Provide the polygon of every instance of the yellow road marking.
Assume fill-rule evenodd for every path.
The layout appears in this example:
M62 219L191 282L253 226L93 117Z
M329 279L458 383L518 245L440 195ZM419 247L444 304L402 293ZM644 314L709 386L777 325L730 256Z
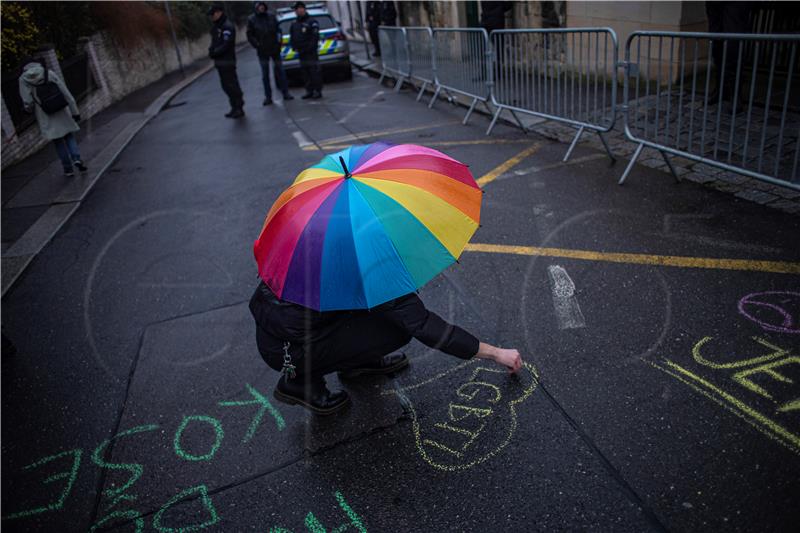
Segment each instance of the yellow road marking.
M672 376L690 386L698 392L739 416L766 435L786 445L796 453L800 452L800 437L792 433L777 423L751 408L738 399L688 370L668 360L663 361L670 369L665 368L655 363L644 361L652 366ZM701 388L701 384L705 389Z
M482 187L487 184L495 180L499 176L531 155L540 149L544 145L541 143L536 143L506 161L493 169L489 172L477 180L478 185Z
M466 246L465 251L565 258L598 261L678 267L768 272L790 274L800 274L800 263L760 260L711 258L606 252L540 247L471 243Z
M326 145L347 142L359 141L362 138L375 137L384 135L404 133L428 129L433 129L441 127L461 123L456 119L455 121L449 121L436 124L431 124L413 127L388 129L384 130L369 132L358 133L357 136L353 134L326 139L319 142L320 146L327 149Z
M476 145L489 144L493 145L500 144L526 144L531 141L527 139L481 139L479 140L447 141L425 142L420 144L429 147L433 147L437 146L442 147L446 147L468 145ZM331 145L325 145L324 148L334 150L338 150L346 148L351 145L347 144L335 144ZM601 153L601 157L604 157Z

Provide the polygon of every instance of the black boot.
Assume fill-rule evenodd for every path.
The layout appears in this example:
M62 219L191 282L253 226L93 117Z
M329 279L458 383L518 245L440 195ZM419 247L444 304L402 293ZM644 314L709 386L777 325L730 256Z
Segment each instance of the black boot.
M238 108L233 110L228 114L226 114L226 117L236 119L243 117L244 117L245 114L242 108Z
M305 379L301 376L287 380L284 374L278 382L274 391L274 397L280 401L292 405L299 405L318 415L330 415L345 407L350 401L347 392L343 391L332 393L327 387L322 377L317 381L313 381L306 386Z
M312 94L311 98L314 99L320 99L322 98L322 94L321 91L316 91Z
M314 97L314 93L312 92L308 92L302 96L301 99L305 99L304 100L313 98Z
M394 353L381 358L371 365L339 372L339 377L343 379L352 379L364 375L383 375L393 373L405 368L409 365L409 361L407 357L404 353Z
M284 93L283 98L286 101L293 100L294 98L288 91Z
M265 97L265 98L262 103L263 106L267 106L273 104L273 101L271 97Z

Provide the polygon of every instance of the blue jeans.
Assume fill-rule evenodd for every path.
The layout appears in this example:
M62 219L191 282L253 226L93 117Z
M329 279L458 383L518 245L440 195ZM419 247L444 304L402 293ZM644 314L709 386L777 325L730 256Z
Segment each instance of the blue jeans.
M281 56L275 56L271 57L258 57L262 72L262 79L264 87L265 97L271 99L272 93L269 74L269 67L270 59L272 59L273 67L273 73L278 89L285 95L288 91L288 86L287 81L280 57Z
M81 158L74 133L70 133L61 138L52 140L58 155L61 160L65 170L71 170L74 161L79 161Z

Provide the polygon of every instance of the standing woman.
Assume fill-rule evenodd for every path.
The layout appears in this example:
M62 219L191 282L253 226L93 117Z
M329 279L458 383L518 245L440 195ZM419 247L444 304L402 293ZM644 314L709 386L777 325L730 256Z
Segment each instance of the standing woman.
M64 169L64 176L69 177L74 176L73 165L83 173L88 170L81 158L74 133L80 129L77 123L80 119L79 110L74 98L61 79L51 70L47 69L38 61L32 60L25 63L19 81L19 90L21 99L27 112L34 112L42 135L53 142Z

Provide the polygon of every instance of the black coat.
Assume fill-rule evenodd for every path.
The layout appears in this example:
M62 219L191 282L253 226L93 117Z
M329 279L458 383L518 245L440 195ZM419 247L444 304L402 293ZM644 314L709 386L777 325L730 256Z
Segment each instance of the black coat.
M370 30L376 30L381 24L381 1L368 1L366 8L366 21L367 25Z
M295 19L290 28L290 44L301 58L317 58L319 38L319 26L318 21L306 14L304 17Z
M479 345L478 339L460 327L448 323L434 313L427 310L419 297L414 293L389 301L370 310L320 312L289 302L279 300L262 281L252 296L249 306L257 326L273 337L298 345L311 344L323 344L331 333L356 316L367 313L371 316L383 318L426 345L443 352L464 359L469 359L477 353Z
M247 29L246 33L248 41L257 51L259 57L263 58L268 57L273 57L279 53L280 49L280 30L276 16L269 12L262 13L255 13L249 16L247 24Z
M224 14L221 18L213 24L211 31L211 44L209 47L209 57L214 59L215 66L235 66L236 58L235 53L236 31L235 25L229 21Z
M481 26L489 31L505 28L505 13L512 9L513 5L511 1L481 1Z
M397 14L394 3L393 1L387 1L389 0L381 2L381 24L387 26L395 26L396 24Z

